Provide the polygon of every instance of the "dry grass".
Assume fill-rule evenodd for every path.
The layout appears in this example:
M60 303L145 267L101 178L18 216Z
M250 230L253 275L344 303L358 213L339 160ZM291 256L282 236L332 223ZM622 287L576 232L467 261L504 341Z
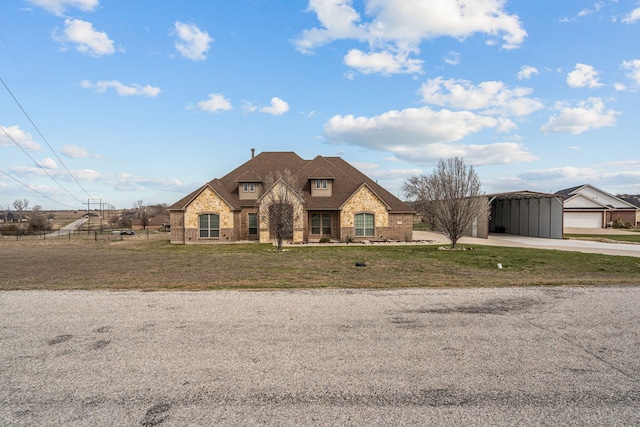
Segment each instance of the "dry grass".
M70 240L62 238L44 240L32 239L13 240L7 238L0 240L0 258L3 264L0 274L0 289L93 289L97 290L134 289L145 290L178 289L193 290L235 288L256 289L342 287L363 288L478 286L639 284L640 258L557 251L486 246L476 246L466 251L442 251L432 245L404 245L294 246L281 253L274 252L271 245L249 244L170 245L166 235L151 235L148 240L145 234L118 240L108 240L103 236L96 241L94 235L77 236ZM366 267L357 267L356 262L366 262ZM500 262L504 269L496 268Z

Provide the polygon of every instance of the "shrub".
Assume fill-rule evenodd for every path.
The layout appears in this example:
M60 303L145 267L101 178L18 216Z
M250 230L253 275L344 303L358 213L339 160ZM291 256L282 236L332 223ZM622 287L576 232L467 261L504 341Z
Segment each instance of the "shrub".
M322 237L319 241L319 243L329 243L330 241L331 240L327 237Z
M612 228L621 228L628 229L632 227L632 224L628 223L625 223L622 219L618 218L613 222Z

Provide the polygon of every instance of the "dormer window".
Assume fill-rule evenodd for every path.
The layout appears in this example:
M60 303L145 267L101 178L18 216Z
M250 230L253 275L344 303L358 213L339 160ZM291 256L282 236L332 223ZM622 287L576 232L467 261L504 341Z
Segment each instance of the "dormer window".
M311 197L332 197L333 178L311 178L310 186L311 188Z
M328 189L328 180L326 179L319 179L315 180L316 183L315 188L318 189Z
M254 193L255 191L255 183L243 183L243 192L248 193Z

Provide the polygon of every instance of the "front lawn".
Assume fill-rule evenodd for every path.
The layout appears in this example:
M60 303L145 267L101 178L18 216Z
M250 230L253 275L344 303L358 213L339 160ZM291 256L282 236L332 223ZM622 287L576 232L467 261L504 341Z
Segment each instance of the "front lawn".
M166 239L135 238L118 241L67 240L25 241L0 241L0 251L3 267L0 271L0 289L133 289L146 290L179 289L192 290L219 289L322 288L471 287L506 286L640 284L640 258L561 251L476 245L465 251L440 250L438 245L394 245L378 244L338 246L334 245L292 246L280 253L274 252L271 244L170 245Z

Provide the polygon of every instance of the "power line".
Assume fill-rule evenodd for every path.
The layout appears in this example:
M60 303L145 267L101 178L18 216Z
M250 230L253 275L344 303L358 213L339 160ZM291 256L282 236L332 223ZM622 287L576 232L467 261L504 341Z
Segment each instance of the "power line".
M47 145L68 173L87 196L87 197L92 198L89 194L67 167L66 165L58 155L33 121L15 96L1 77L0 76L0 81L24 114L43 140Z
M2 170L0 170L0 172L32 191L45 198L53 202L72 209L76 209L75 208L71 206L55 200L49 197L34 189L28 185L22 182L16 178L7 173Z
M30 155L12 136L8 133L4 127L0 126L0 129L4 132L6 136L18 146L31 160L57 184L70 195L83 204L82 200L77 197L72 193L58 181Z

